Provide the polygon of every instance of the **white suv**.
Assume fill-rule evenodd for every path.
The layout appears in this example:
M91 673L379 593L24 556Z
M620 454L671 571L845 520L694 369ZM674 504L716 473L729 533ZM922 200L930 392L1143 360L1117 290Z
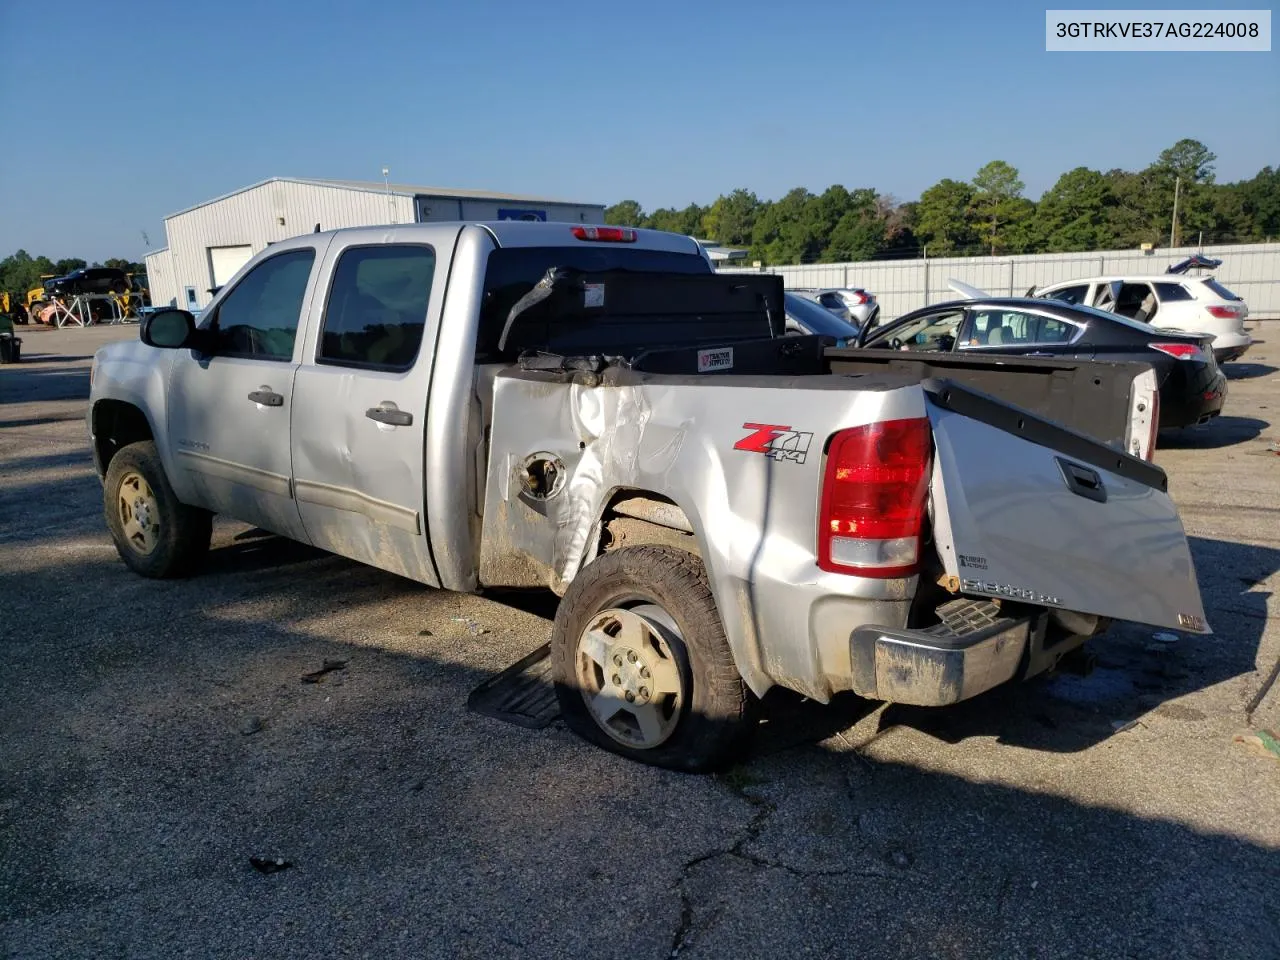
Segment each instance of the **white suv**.
M1249 310L1243 300L1212 277L1196 277L1167 273L1147 276L1101 277L1061 282L1036 290L1035 296L1094 306L1160 328L1192 333L1207 333L1214 335L1213 348L1215 356L1219 363L1239 359L1253 342L1243 326Z

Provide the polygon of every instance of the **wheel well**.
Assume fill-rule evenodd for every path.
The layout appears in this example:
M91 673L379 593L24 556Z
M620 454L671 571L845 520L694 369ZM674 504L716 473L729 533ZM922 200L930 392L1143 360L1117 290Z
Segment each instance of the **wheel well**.
M153 431L145 415L138 407L123 401L106 399L98 401L93 407L92 428L95 462L100 476L105 476L110 461L121 448L130 444L154 439Z
M644 491L624 490L616 493L603 513L599 527L600 533L597 555L613 550L645 544L672 546L700 557L699 545L692 526L683 510L669 498Z

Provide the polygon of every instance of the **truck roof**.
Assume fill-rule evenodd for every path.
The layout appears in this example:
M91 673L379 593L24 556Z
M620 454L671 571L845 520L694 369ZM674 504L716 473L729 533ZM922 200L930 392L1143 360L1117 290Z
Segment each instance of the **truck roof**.
M388 232L393 230L397 238L406 237L418 232L427 232L439 227L458 226L477 226L487 230L502 247L569 246L581 243L615 242L619 246L650 250L656 250L705 256L703 249L693 238L677 234L640 228L606 228L601 226L563 222L519 221L433 221L421 223L338 228L324 233L345 235L364 232L381 242L389 242ZM628 241L595 241L577 237L573 232L575 227L587 230L618 229L629 231L636 239Z

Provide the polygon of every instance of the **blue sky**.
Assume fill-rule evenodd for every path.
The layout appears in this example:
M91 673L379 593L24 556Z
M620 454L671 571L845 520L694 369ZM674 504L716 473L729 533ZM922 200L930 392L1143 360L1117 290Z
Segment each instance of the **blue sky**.
M793 187L869 186L908 200L944 176L966 180L985 162L999 157L1018 167L1033 198L1073 166L1140 168L1181 137L1199 138L1218 154L1218 179L1231 181L1280 163L1280 54L1045 53L1043 4L995 3L974 7L934 0L703 4L649 0L645 3L415 2L138 2L120 6L69 0L52 9L33 3L0 3L0 36L6 37L0 88L9 141L0 164L0 257L19 247L51 256L141 256L143 230L161 246L165 214L273 175L378 180L384 162L400 182L500 190L603 203L635 198L647 208L709 201L739 185L773 198ZM57 40L86 23L80 56Z

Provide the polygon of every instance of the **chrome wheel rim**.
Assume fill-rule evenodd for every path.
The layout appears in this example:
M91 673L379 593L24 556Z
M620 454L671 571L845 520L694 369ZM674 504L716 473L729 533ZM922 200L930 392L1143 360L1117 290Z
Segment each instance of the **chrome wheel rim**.
M160 534L158 502L153 491L143 476L136 472L129 472L122 478L117 495L117 506L124 538L134 552L143 556L151 554L157 546Z
M579 691L595 723L613 739L632 748L651 749L665 742L677 727L686 695L682 674L667 639L683 640L673 620L659 606L643 605L629 608L611 608L594 615L578 639L576 660Z

